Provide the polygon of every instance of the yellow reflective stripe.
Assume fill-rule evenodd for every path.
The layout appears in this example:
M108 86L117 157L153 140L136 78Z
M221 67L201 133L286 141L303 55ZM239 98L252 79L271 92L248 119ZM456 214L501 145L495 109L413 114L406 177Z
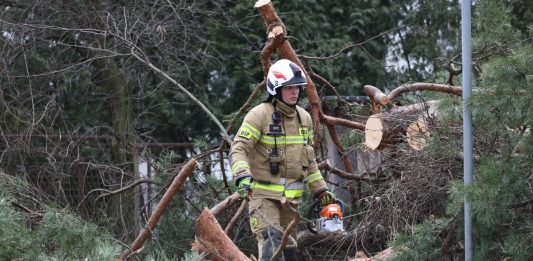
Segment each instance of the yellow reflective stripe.
M252 184L251 183L251 181L250 177L244 177L246 178L242 178L239 184L248 185Z
M284 193L286 197L291 198L295 198L303 196L304 191L302 190L286 190Z
M254 182L253 182L251 187L253 188L251 189L262 189L277 192L284 192L285 196L292 198L300 197L304 194L304 190L300 189L293 189L285 190L285 186L284 185L276 184L265 184Z
M243 122L241 129L243 129L249 131L252 135L253 136L258 140L261 135L261 134L255 127L250 124L246 122Z
M231 168L233 173L235 173L240 169L248 169L250 168L248 162L242 160L238 160L238 161L233 162Z
M284 187L283 185L275 184L265 184L254 182L252 184L252 189L256 189L256 188L273 191L278 192L282 192L284 191Z
M306 144L307 137L300 135L302 136L283 136L277 137L274 141L274 137L273 137L265 135L261 136L260 141L261 142L268 145L274 145L276 140L276 144L281 144L279 145L288 144Z
M306 181L305 181L307 185L308 186L317 181L323 178L320 172L318 171L316 171L307 176Z
M320 171L318 170L316 171L315 171L309 174L304 180L305 183L309 182L309 180L317 179L315 178L318 177L322 177Z

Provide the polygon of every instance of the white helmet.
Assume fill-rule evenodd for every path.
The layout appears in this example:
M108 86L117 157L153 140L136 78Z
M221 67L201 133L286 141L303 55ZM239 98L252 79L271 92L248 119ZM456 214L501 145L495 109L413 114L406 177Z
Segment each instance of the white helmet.
M277 88L290 85L298 85L296 86L306 85L307 83L305 76L301 69L298 65L287 59L280 59L271 66L268 73L267 78L267 90L270 95L275 96Z

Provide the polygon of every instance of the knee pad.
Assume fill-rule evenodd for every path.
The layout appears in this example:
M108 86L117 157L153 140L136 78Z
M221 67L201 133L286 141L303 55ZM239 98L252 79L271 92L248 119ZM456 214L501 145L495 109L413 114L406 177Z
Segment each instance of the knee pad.
M282 236L282 232L279 230L272 227L267 227L269 228L264 229L261 231L261 235L264 239L264 243L262 249L262 253L261 260L270 260L274 254L281 244ZM282 255L275 260L278 261L283 261L283 259Z

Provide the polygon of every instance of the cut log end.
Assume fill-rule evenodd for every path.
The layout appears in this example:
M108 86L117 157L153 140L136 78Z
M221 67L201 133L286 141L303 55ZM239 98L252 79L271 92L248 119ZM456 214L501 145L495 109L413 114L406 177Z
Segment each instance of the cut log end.
M383 123L380 117L374 115L370 117L369 117L366 123L365 128L365 143L364 143L366 147L372 150L375 150L379 148L383 140L384 128Z
M254 8L258 8L268 4L272 1L269 0L259 0L254 4Z
M274 38L279 35L284 34L284 30L282 26L275 26L268 34L268 39L270 39Z
M423 120L420 119L410 124L407 129L406 132L407 143L415 150L421 150L426 146L430 133L428 129L428 124Z

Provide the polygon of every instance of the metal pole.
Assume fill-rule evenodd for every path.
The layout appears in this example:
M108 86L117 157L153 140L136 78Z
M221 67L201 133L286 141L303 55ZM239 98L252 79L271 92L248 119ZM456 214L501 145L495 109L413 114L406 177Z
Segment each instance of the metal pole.
M462 61L463 106L463 141L464 163L464 183L467 188L472 183L473 179L473 172L472 125L472 118L471 111L468 105L472 92L471 85L471 71L472 67L471 46L471 0L461 0L461 18L462 40ZM470 205L468 196L465 192L464 215L464 229L465 251L465 261L471 261L473 257L472 228L472 221Z

